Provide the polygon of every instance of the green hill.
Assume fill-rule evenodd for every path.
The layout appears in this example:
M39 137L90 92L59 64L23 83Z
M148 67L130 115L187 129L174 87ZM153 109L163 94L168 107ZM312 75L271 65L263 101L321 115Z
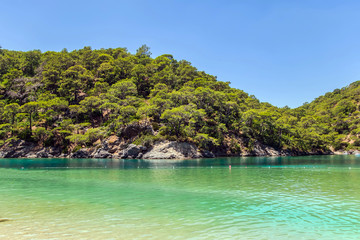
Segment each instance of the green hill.
M268 103L262 103L257 99L241 90L231 88L228 82L217 81L216 77L198 70L185 60L175 60L172 56L167 54L152 58L148 47L144 45L133 55L124 48L93 50L89 47L69 52L65 49L60 52L41 52L37 50L25 52L0 49L0 146L20 139L42 146L60 147L63 152L72 152L84 147L93 147L103 140L113 136L118 136L124 144L132 143L150 146L157 140L172 140L192 143L204 150L210 150L221 155L235 155L252 152L256 146L260 144L295 153L309 153L343 149L359 149L360 122L359 117L360 82L356 82L345 88L324 95L296 109L278 108Z
M300 119L299 126L310 134L318 135L321 140L328 146L332 146L333 150L348 149L359 149L360 145L359 135L360 133L360 114L359 110L360 100L360 81L357 81L344 88L335 90L317 98L312 102L294 110L295 111L300 111L304 112L303 117Z

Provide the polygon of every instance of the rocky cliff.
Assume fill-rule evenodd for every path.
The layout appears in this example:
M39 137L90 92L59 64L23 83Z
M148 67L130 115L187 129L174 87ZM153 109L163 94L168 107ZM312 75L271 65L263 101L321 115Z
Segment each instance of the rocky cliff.
M262 144L258 142L255 143L253 149L250 151L244 151L239 154L233 154L220 151L213 152L199 149L193 143L170 141L158 141L148 147L140 145L131 144L127 144L119 138L115 136L111 136L111 137L102 141L94 147L79 149L70 153L64 153L60 147L41 147L33 143L19 140L9 142L0 148L0 158L106 158L139 159L180 159L203 158L211 158L219 156L290 156L314 154L332 154L332 152L313 152L309 153L301 152L293 152L285 150L277 150L271 147Z

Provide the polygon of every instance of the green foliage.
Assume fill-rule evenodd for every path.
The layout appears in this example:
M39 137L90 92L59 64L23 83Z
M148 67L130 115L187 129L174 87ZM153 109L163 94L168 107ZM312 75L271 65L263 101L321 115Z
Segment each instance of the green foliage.
M207 134L198 133L195 137L194 139L198 146L204 149L210 149L218 145L216 139L212 137Z
M41 143L42 144L47 145L53 136L52 132L47 130L43 127L38 127L34 130L34 134L33 139L36 141Z
M101 141L104 135L104 131L102 129L98 128L90 128L83 134L73 134L65 138L69 140L69 141L76 144L77 145L83 145L87 147L91 146L94 142L100 139Z
M11 125L6 123L7 124L0 124L0 138L3 139L7 137L10 132L11 128Z
M202 109L197 109L194 103L189 105L183 105L179 107L165 110L161 117L165 122L165 126L163 129L163 134L175 135L176 137L187 136L192 136L195 134L189 129L194 128L201 127L196 125L201 124L202 119L205 115L205 111Z
M90 146L107 133L117 134L135 122L145 122L155 130L155 135L143 134L133 138L122 136L127 139L132 139L135 143L149 146L158 139L166 139L193 142L203 149L222 149L235 153L241 152L243 147L251 151L257 142L277 148L301 151L316 151L330 148L341 150L359 148L360 124L360 81L352 83L348 87L337 89L295 109L275 107L267 103L262 103L257 99L241 90L231 88L228 82L217 81L216 77L198 70L185 60L178 61L171 55L167 54L152 58L149 46L143 45L133 55L124 48L94 50L88 47L70 52L65 49L60 52L48 52L42 53L38 50L23 52L0 49L0 142L4 143L10 139L24 139L46 145L57 145L66 149L74 144L80 146Z
M161 140L161 138L160 136L150 135L142 135L140 136L132 143L138 145L142 145L148 147L152 146L156 141Z

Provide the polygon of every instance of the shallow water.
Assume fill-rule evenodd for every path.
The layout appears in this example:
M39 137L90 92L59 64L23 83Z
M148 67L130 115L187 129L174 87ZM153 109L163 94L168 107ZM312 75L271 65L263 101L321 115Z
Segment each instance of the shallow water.
M150 160L44 159L0 159L0 218L7 218L11 221L0 222L0 239L360 239L360 157L352 156L308 156L306 157L232 158L202 159L181 161L167 160Z

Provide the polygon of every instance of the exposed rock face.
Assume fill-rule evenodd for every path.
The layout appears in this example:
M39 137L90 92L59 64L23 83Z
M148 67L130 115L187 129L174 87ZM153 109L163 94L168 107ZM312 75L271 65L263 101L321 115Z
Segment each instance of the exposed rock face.
M92 154L92 157L97 158L112 158L112 154L105 150L106 149L101 148L97 150L93 153L95 154Z
M17 158L21 157L32 158L41 158L58 157L61 153L61 149L57 147L42 147L35 144L36 143L27 142L23 140L15 140L17 141L12 141L3 146L2 147L0 153L0 158Z
M71 158L89 158L90 155L88 151L86 151L88 150L84 148L82 149L81 149L77 151L70 155Z
M172 142L167 141L163 142L159 142L154 145L152 149L144 154L142 158L147 159L178 159L195 158L199 158L204 157L204 155L198 151L197 147L194 145L189 143L181 142ZM206 153L207 156L211 156L214 155L209 152Z
M215 154L209 151L205 150L206 151L202 151L202 157L207 158L214 158L215 156Z
M258 142L257 141L254 145L253 151L251 153L252 155L261 156L277 156L281 155L281 152L276 150L272 147L268 146L266 146Z
M30 153L26 155L25 154L25 158L38 158L36 154L34 153Z
M26 142L22 140L15 140L17 141L12 141L2 148L2 152L1 150L0 155L2 158L14 158L23 157L28 154L36 148L35 144Z
M72 154L62 153L61 147L42 147L33 143L22 140L15 140L7 143L0 148L0 158L19 158L23 157L30 158L47 158L58 157L63 158L67 157L74 158L113 158L146 159L178 159L201 158L212 158L216 156L288 156L311 155L334 154L331 150L326 152L320 151L306 152L286 150L278 150L272 147L263 144L259 142L255 142L251 151L247 151L243 147L240 152L232 152L227 149L216 149L212 152L204 150L200 151L194 144L183 142L167 141L157 142L152 146L148 148L144 146L138 146L134 144L128 144L132 139L125 140L114 135L97 144L98 149L90 148L83 148ZM152 131L152 126L137 123L124 129L123 133L128 133L130 136L143 128L147 131ZM359 151L335 152L335 153L336 154L360 154Z
M58 147L50 147L48 151L49 154L55 157L57 157L61 155L62 153L61 149Z
M351 150L347 151L337 151L333 152L333 154L338 155L360 155L360 151L358 150Z
M45 149L44 150L37 152L36 155L37 158L48 158L49 156L49 155Z
M6 158L7 154L7 152L1 151L0 152L0 158Z
M122 151L119 155L120 158L142 158L143 156L143 152L144 152L148 149L144 146L138 146L134 144L129 144L127 148Z
M154 131L152 127L149 123L145 122L136 122L123 127L120 131L120 135L125 138L128 139L138 136L141 134L154 134Z

